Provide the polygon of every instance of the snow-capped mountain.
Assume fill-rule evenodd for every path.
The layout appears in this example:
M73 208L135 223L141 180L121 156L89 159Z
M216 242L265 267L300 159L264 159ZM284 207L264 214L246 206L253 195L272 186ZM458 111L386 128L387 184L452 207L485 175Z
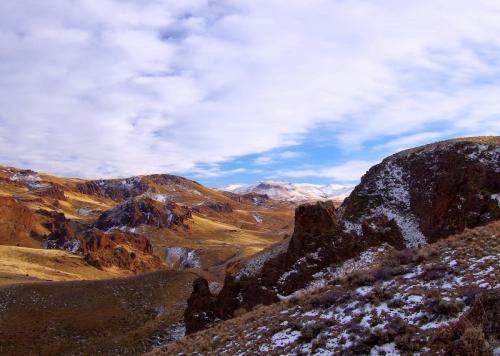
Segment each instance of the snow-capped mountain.
M350 194L354 187L350 186L336 184L322 185L303 183L292 183L277 181L267 181L254 184L244 185L235 184L224 187L222 190L240 194L251 193L266 194L271 199L296 202L323 200L327 200L342 201Z

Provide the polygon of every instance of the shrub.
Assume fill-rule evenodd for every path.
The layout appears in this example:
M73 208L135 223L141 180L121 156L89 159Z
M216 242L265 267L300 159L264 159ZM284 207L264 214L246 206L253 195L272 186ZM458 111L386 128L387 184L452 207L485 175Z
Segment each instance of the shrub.
M479 356L483 356L492 355L491 351L490 346L484 336L483 330L479 327L468 327L463 333L459 340L454 341L448 348L447 352L452 355L463 356L474 355Z
M355 272L349 276L347 280L351 286L355 286L357 287L361 286L372 285L375 281L375 279L373 275L369 273L365 272Z
M439 300L434 300L430 302L429 308L432 313L439 316L450 317L455 316L462 310L464 306L462 302L453 301L449 301L441 299Z
M326 323L325 323L321 321L314 323L310 323L303 325L303 326L300 331L301 333L301 340L308 342L315 338L321 331L327 327Z
M310 305L315 308L324 308L324 309L328 308L334 304L339 303L346 300L349 296L344 293L338 292L340 291L331 290L314 297L310 302Z
M422 275L422 278L427 281L439 279L444 277L448 271L448 267L445 265L441 263L433 263L424 266L424 271Z

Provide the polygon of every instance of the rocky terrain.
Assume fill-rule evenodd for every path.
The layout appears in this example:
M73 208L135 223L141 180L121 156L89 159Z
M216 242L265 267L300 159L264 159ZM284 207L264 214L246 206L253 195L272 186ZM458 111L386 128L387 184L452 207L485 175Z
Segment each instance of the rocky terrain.
M421 248L397 250L386 244L369 249L357 257L317 274L310 285L269 306L258 306L249 312L240 311L236 317L200 332L192 334L180 341L169 345L155 354L189 355L193 354L212 355L251 355L255 354L288 355L409 355L413 354L490 355L500 347L500 275L498 271L500 256L499 232L500 225L498 221L482 227L478 227ZM195 285L199 294L209 293L198 279Z
M332 203L322 202L298 207L295 216L295 229L292 237L250 259L232 274L227 274L224 286L218 294L211 293L202 279L197 280L185 314L187 332L195 332L212 326L209 330L186 340L196 346L191 351L245 353L245 348L250 352L311 353L314 347L305 343L315 339L286 324L301 314L278 311L284 319L269 335L270 344L263 339L271 319L257 317L261 305L286 305L291 302L307 305L307 300L323 288L330 288L333 296L320 320L325 319L321 326L311 328L326 331L322 337L324 343L315 354L345 353L350 354L391 352L406 341L394 342L399 330L374 341L355 340L359 333L377 333L375 326L385 327L394 320L380 320L380 313L399 318L400 327L414 334L420 327L422 335L415 348L423 352L433 352L450 342L436 343L425 349L434 328L448 324L439 322L463 316L460 325L470 322L477 326L477 312L484 300L493 314L498 312L498 276L494 267L498 258L500 157L500 140L497 136L451 140L404 151L390 157L370 169L353 192L337 210ZM234 327L233 321L213 327L222 320L250 312L247 320L255 321L254 327L243 330L235 327L228 335L216 331ZM470 331L483 334L481 342L489 348L498 343L498 325ZM385 298L397 306L369 304L364 298L373 290L377 292L387 290ZM424 298L414 297L413 288L437 289ZM468 332L457 327L454 335L442 336L462 340ZM464 294L468 288L481 289L466 303ZM319 314L306 308L304 313L317 323ZM374 275L358 276L357 272L366 266ZM463 269L458 272L453 256L461 257ZM350 297L336 293L351 288ZM415 321L408 314L408 310L422 318ZM353 331L346 329L354 317ZM242 333L236 342L233 332ZM463 231L467 233L441 241ZM406 261L398 261L399 256L406 256ZM270 318L280 319L277 314L271 314ZM447 302L461 304L450 307ZM413 300L420 306L412 307ZM310 323L305 318L301 325ZM437 309L434 316L429 310ZM460 254L470 252L468 257Z
M0 169L0 354L137 354L150 351L160 354L204 355L301 354L327 355L336 354L418 354L489 355L500 352L498 319L500 278L497 267L500 257L500 137L480 137L444 141L397 153L371 168L342 204L324 199L297 206L297 201L277 200L255 188L241 193L213 190L185 178L168 175L153 175L111 180L66 179L8 167Z
M68 179L10 167L0 167L0 354L138 354L180 338L186 333L183 317L193 281L200 275L209 280L213 290L222 285L227 265L233 265L278 241L291 231L293 220L293 205L257 195L241 195L209 189L191 180L171 175L140 176L123 179L97 180Z

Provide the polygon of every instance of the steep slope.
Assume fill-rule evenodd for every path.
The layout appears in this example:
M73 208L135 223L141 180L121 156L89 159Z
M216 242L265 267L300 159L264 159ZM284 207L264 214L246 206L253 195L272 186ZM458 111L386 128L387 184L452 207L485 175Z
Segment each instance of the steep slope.
M182 313L185 307L195 275L189 272L175 272L162 271L126 278L92 281L51 282L22 284L0 287L0 355L69 355L137 355L176 338L183 334Z
M312 282L315 274L359 255L368 248L387 243L398 249L425 244L461 231L467 227L472 227L496 220L500 217L497 196L500 191L500 138L471 138L442 142L402 152L390 157L368 171L350 197L346 199L337 212L332 203L324 202L301 206L296 209L295 229L288 246L276 254L260 255L243 266L242 271L226 278L224 287L211 307L212 318L206 318L206 311L196 309L196 302L187 314L188 329L193 331L220 319L230 318L240 308L251 309L257 305L273 303Z
M321 355L357 355L361 354L380 355L418 354L427 355L445 354L454 355L491 355L500 345L500 338L498 321L500 316L500 275L496 267L500 260L500 222L497 221L421 248L396 251L387 244L368 250L357 258L347 261L333 269L328 276L323 275L323 283L298 292L287 300L266 307L262 306L241 316L221 323L207 330L193 334L151 354L158 355L226 354Z
M274 200L288 201L297 203L310 201L331 200L340 204L351 192L354 187L335 184L325 185L305 184L301 184L276 181L267 181L249 185L232 185L222 188L222 190L240 194L244 194L251 193L265 195Z

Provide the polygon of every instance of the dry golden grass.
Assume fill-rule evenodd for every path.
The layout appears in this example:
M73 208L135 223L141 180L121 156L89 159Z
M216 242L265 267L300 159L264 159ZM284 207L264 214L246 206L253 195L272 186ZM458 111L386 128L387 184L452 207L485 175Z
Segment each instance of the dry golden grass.
M164 335L172 324L181 321L187 298L191 294L193 280L197 276L188 272L152 272L151 273L127 278L93 281L52 282L23 284L5 287L0 287L0 355L18 355L35 354L39 355L72 354L95 355L139 354L151 349L155 337Z
M130 275L131 273L125 270L113 269L101 270L91 266L86 263L82 256L69 253L65 251L57 250L49 250L11 246L0 246L0 286L10 284L27 282L35 280L40 281L57 281L80 280L88 279L89 280L110 278Z

